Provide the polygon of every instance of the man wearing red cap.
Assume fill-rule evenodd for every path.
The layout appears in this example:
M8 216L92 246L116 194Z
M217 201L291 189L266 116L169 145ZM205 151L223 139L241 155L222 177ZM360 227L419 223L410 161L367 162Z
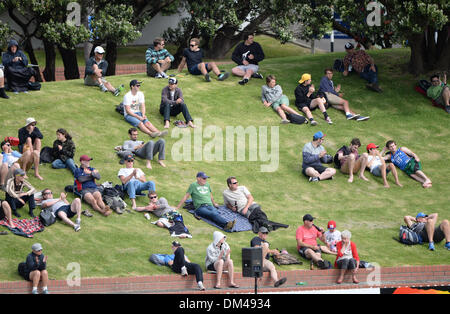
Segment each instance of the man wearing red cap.
M395 183L402 188L402 184L400 184L397 172L394 164L385 162L385 158L383 158L378 150L378 146L373 143L371 143L366 146L367 151L369 155L367 158L367 163L366 167L368 167L373 175L378 177L382 177L383 181L384 187L388 188L390 187L387 181L387 175L391 170L394 177ZM365 167L361 169L360 176L364 174Z
M102 196L96 185L95 180L100 180L100 175L98 171L90 166L90 161L93 159L86 155L81 155L80 160L81 166L77 168L74 174L75 180L75 184L77 191L81 194L81 198L91 205L92 208L100 213L105 216L109 216L112 212L109 206L105 205L102 199Z

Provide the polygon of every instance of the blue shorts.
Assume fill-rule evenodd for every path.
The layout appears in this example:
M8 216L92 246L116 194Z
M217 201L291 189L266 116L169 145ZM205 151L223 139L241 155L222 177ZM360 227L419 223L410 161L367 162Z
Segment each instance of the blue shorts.
M135 127L137 127L140 123L144 123L144 124L150 120L146 119L143 121L140 120L130 115L126 115L125 118L126 121ZM138 112L140 113L135 113L138 115L142 117L142 113Z
M201 71L198 68L198 64L195 65L190 68L188 68L189 73L193 75L202 75ZM212 70L208 69L208 63L205 63L205 67L208 73Z
M377 166L370 171L374 176L382 177L381 172L381 165L379 165ZM386 176L390 171L390 169L386 169Z
M77 213L72 212L71 207L70 205L63 205L65 206L61 206L55 213L55 216L59 218L58 216L59 212L64 212L69 219L73 217Z

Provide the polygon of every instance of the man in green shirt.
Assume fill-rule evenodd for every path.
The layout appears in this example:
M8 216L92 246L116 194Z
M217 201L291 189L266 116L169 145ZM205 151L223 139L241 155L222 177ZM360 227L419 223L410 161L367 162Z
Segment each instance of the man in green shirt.
M236 220L230 221L227 222L219 213L216 209L219 205L214 201L211 189L209 183L207 183L208 176L203 172L197 172L197 181L191 184L188 189L185 195L178 205L174 210L178 210L185 202L188 198L192 198L195 209L195 215L210 220L225 230L231 230L236 222Z
M439 75L435 74L430 77L432 85L428 88L427 92L427 96L433 99L437 104L445 106L446 113L450 113L450 88L447 84L447 80L446 73L444 73L443 82L441 82Z

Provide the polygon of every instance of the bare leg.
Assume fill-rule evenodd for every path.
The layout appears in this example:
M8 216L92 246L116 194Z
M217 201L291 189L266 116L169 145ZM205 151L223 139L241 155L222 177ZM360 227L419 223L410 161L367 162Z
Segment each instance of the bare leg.
M220 75L220 71L217 66L215 62L209 62L208 65L208 69L211 70L212 70L212 72L218 76Z
M330 178L336 174L336 170L333 168L326 168L326 170L320 174L319 179L321 180L325 180Z
M230 286L237 286L235 282L234 281L234 265L233 260L229 259L228 258L225 262L224 267L225 268L228 270L228 274L230 283Z
M217 260L214 264L214 267L216 271L216 283L215 287L219 288L221 283L221 279L223 271L224 263L223 259L219 259L221 260Z
M394 177L396 185L400 186L400 187L404 186L399 182L398 173L394 164L390 163L388 164L387 165L387 166L391 171Z
M382 161L381 168L381 174L383 181L384 187L388 188L390 187L387 181L386 166L386 164L383 159Z
M282 120L287 120L286 116L282 108L281 107L281 106L276 109L276 110L279 115L280 116Z
M309 120L313 119L313 115L312 114L308 107L303 107L302 110L303 114L304 112L305 114Z
M361 164L360 168L359 177L360 178L366 181L369 181L364 175L365 170L367 166L368 162L367 155L368 157L367 153L364 153L361 158Z

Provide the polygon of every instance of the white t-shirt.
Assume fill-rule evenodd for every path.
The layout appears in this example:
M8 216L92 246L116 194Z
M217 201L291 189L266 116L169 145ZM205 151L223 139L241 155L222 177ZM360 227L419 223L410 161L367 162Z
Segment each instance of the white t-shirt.
M54 213L61 207L67 205L64 201L60 200L51 206L48 207L51 208L52 212ZM55 199L47 199L42 201L42 205L47 203L50 202L57 200Z
M328 229L324 234L327 245L328 243L332 251L337 251L336 246L337 242L341 241L341 235L340 231L336 230L334 232L330 232Z
M126 177L130 175L134 170L135 168L121 168L118 173L118 177L122 176ZM136 176L132 178L129 182L136 180L142 176L144 176L144 174L142 170L138 168L136 168L137 171Z
M132 113L137 113L141 112L142 105L145 104L145 99L144 94L140 91L138 91L135 96L130 91L124 95L123 102L124 107L129 106ZM124 116L128 115L125 108L124 112Z
M381 166L382 164L381 160L379 156L375 156L369 155L368 158L368 163L369 163L373 160L372 164L370 166L370 172L372 172L377 166Z
M236 201L237 205L238 211L241 211L246 205L248 201L247 196L251 194L245 186L238 186L237 190L236 191L232 191L229 189L225 190L223 193L224 202L230 204L231 206L235 206Z

